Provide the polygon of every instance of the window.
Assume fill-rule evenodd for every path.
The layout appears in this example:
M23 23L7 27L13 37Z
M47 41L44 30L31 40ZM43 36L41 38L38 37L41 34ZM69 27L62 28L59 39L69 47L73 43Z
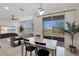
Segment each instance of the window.
M16 26L8 26L8 31L11 32L16 32Z
M1 31L0 32L3 33L16 33L16 26L1 26Z
M26 23L22 26L27 30L33 30L33 23L31 22L30 23Z
M64 34L64 32L60 29L63 28L64 28L64 15L61 15L57 16L52 16L54 17L50 16L52 17L47 17L43 18L43 25L44 31L43 29L44 33L43 31L44 36L59 36L59 35L63 36Z

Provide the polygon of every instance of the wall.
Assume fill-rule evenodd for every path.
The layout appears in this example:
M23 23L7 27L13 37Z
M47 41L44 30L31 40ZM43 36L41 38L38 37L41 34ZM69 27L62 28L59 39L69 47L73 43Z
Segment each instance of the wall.
M42 21L42 17L37 18L39 17L35 17L34 20L34 36L36 39L36 35L40 35L40 37L39 41L42 41L43 37L43 29L42 25L43 25Z

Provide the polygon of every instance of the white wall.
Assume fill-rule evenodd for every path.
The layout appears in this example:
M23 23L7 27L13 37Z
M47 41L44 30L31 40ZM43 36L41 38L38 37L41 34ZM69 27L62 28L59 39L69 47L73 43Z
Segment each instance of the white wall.
M35 17L34 20L34 36L36 39L36 35L41 35L39 41L42 41L43 37L43 28L42 24L43 26L42 17L37 18L39 17Z

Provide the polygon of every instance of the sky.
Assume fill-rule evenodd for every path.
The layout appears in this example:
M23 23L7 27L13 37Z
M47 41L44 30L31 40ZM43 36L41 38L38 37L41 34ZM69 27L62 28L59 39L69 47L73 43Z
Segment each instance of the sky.
M44 27L57 27L63 25L64 25L64 20L62 19L58 20L54 20L48 21L44 21ZM62 25L59 25L60 24Z

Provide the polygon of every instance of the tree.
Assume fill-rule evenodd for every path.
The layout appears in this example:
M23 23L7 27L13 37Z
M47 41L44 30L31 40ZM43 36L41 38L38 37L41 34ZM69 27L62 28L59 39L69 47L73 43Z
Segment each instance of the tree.
M20 32L23 32L24 30L23 26L21 24L20 28Z
M73 42L74 38L79 31L79 29L78 31L79 27L75 24L75 20L73 23L66 22L67 26L67 29L63 29L65 33L69 34L71 38L72 42L71 46L70 44L71 47L76 47L73 45Z

